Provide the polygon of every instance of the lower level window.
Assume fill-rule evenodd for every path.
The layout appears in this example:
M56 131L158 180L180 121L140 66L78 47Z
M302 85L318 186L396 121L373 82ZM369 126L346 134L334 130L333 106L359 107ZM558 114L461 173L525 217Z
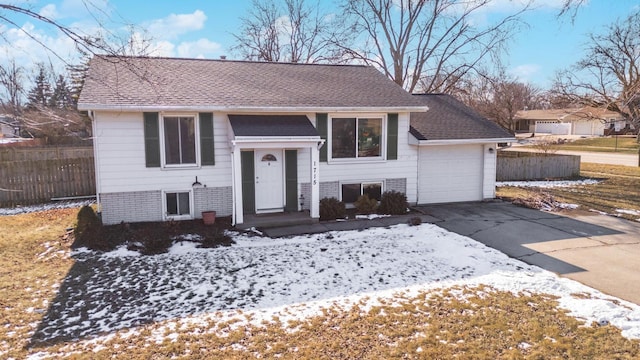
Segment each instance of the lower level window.
M345 203L353 203L362 195L368 195L368 197L380 201L382 193L382 182L370 182L368 183L362 183L342 184L342 201Z
M167 218L191 218L191 205L190 192L186 191L184 192L166 192L165 194L166 214Z

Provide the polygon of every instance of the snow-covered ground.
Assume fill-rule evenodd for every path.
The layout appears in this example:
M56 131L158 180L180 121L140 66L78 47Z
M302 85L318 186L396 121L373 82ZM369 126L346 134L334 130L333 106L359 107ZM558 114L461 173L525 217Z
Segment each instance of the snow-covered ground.
M0 216L7 215L13 215L36 212L56 209L73 208L77 208L95 203L95 200L91 200L69 201L62 201L26 206L21 206L10 208L0 208Z
M520 187L538 187L542 188L563 187L569 187L585 185L591 185L598 184L600 181L592 179L584 179L582 180L561 180L539 181L510 181L496 182L497 187L505 186Z
M560 306L588 324L597 321L619 327L627 338L640 338L640 306L604 294L592 288L514 259L469 238L452 233L430 224L411 227L403 224L387 228L373 228L362 231L333 232L279 239L233 234L236 244L230 247L211 249L198 249L193 242L176 243L166 255L145 256L123 249L103 254L82 249L73 253L76 261L34 336L39 341L70 339L98 336L107 339L113 331L164 320L169 320L163 331L154 332L161 339L172 335L164 330L186 323L221 317L238 319L242 322L253 321L257 324L277 314L283 322L288 317L303 317L318 314L321 307L340 306L346 307L364 299L373 303L380 298L392 300L400 293L412 294L420 291L447 287L486 284L501 290L530 293L545 293L558 296ZM247 320L248 314L255 320Z

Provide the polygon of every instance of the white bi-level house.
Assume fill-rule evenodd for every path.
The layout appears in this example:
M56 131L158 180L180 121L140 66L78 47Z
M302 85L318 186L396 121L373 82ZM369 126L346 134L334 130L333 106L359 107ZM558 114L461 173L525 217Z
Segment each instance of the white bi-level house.
M498 143L512 141L511 135L447 95L411 95L372 67L348 65L324 65L193 59L96 56L91 60L87 77L78 104L80 110L87 111L93 122L98 202L104 224L201 218L202 211L216 211L219 216L232 216L234 224L243 224L246 214L306 211L310 218L319 218L319 200L325 197L334 197L351 204L363 193L378 199L385 190L405 192L410 203L437 203L455 201L476 201L495 197L496 147Z

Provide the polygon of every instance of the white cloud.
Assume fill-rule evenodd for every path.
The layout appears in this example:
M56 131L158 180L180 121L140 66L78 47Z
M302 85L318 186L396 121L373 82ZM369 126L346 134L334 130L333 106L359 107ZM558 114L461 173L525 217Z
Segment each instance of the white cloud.
M54 20L58 18L59 16L57 9L55 4L49 4L45 6L39 11L39 15Z
M177 57L203 58L211 58L215 54L219 52L221 48L220 44L209 40L205 38L202 38L192 42L184 42L180 43L177 47Z
M168 41L161 41L153 43L149 50L149 55L152 56L171 57L175 57L175 48L176 46L172 43Z
M540 65L536 64L524 64L513 67L508 71L521 81L530 82L535 75L538 74L541 69Z
M23 86L26 92L30 89L32 85L33 73L36 63L43 63L47 68L51 68L56 74L66 74L66 65L76 63L80 60L73 41L67 37L59 33L52 36L37 28L32 24L27 22L20 28L7 28L3 33L4 38L0 43L0 65L5 66L12 61L25 69Z
M204 12L200 10L197 10L190 14L171 14L164 18L155 20L146 26L147 30L152 37L159 39L171 39L175 38L179 35L192 31L202 29L207 18Z

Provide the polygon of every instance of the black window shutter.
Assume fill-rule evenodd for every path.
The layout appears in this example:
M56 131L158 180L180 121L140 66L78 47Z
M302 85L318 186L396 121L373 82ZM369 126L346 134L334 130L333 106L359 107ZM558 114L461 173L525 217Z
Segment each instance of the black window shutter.
M144 130L145 160L146 167L161 167L160 152L159 125L159 114L156 112L143 112Z
M285 183L286 197L285 210L289 212L293 212L297 211L298 207L297 178L297 150L285 150Z
M320 150L319 159L322 163L327 161L328 145L327 137L328 133L328 114L324 113L316 113L316 128L321 138L325 140L325 144L323 146Z
M387 160L396 160L398 157L398 114L394 113L389 113L387 119Z
M200 131L200 141L201 161L201 165L215 165L214 131L213 120L213 113L199 113Z
M255 174L254 155L254 151L241 151L241 170L243 206L243 213L248 214L255 213Z

